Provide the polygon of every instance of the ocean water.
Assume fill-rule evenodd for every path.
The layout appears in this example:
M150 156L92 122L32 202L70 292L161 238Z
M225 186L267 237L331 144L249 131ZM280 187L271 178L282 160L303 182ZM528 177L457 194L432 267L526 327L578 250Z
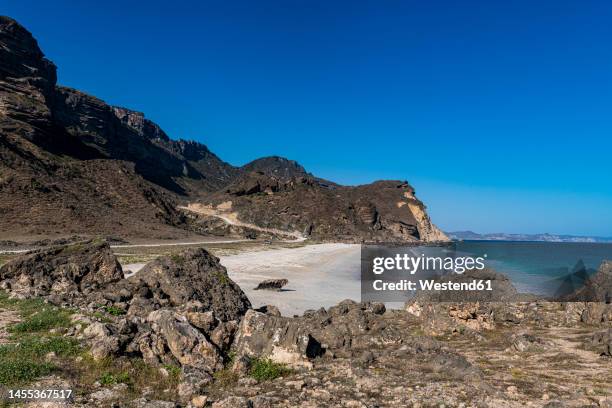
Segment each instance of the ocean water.
M574 287L579 287L585 278L595 273L604 260L612 260L612 243L573 243L537 242L479 241L462 241L456 243L458 252L478 256L486 255L486 266L508 276L519 291L543 295L555 295L563 286L565 291Z

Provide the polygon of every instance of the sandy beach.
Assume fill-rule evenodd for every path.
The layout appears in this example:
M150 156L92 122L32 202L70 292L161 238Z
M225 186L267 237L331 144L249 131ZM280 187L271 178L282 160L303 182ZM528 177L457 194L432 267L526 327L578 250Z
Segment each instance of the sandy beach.
M344 299L350 298L358 301L360 297L360 245L332 243L313 245L292 249L288 248L265 251L240 253L240 254L221 257L221 263L227 268L229 276L243 289L255 307L269 304L278 307L282 314L288 316L302 314L305 310L331 306ZM290 280L284 291L253 290L262 279L283 278Z
M229 276L241 287L255 307L266 305L275 305L284 316L301 315L305 310L331 306L347 298L359 301L360 297L360 246L353 244L331 243L325 244L309 245L297 248L280 248L261 251L246 251L231 255L220 256L221 264L227 268ZM283 278L288 279L289 283L282 291L253 290L261 280ZM131 263L122 265L127 277L139 271L146 263Z

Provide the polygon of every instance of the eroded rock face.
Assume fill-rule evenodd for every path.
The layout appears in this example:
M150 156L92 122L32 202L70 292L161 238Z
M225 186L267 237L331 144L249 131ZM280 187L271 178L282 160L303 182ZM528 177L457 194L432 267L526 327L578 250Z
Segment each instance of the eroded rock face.
M224 321L239 320L251 306L249 300L241 289L228 277L226 269L220 265L218 259L203 249L190 249L180 254L166 257L159 258L149 263L136 275L129 279L131 286L139 289L134 292L139 294L140 302L165 306L177 307L185 304L190 301L197 301L201 303L203 309L213 311L216 317Z
M465 291L419 291L415 297L406 303L405 308L408 312L421 319L424 329L428 334L437 335L450 332L462 332L466 330L479 331L493 328L496 323L502 323L517 324L524 318L524 313L521 307L516 307L516 302L534 300L533 296L518 293L508 278L504 275L491 270L469 270L462 274L453 273L437 278L437 282L470 282L474 280L491 280L493 291L480 291L474 294L466 295Z
M36 251L16 258L0 268L0 278L5 286L9 287L13 294L28 297L37 296L50 296L50 300L57 304L95 293L109 284L117 282L123 278L122 269L106 241L87 241L69 245Z
M379 242L448 241L447 237L431 222L424 206L414 195L414 190L407 182L387 180L354 187L341 186L305 173L299 175L293 171L281 172L275 165L266 171L261 165L258 172L240 174L225 188L216 192L204 200L212 207L220 206L228 201L232 201L232 209L241 221L263 227L291 231L304 231L304 235L315 239L358 242L365 241ZM277 172L291 174L289 178L276 176Z
M384 305L376 303L368 303L362 304L347 300L327 310L307 311L302 317L292 318L282 317L274 313L264 313L253 310L249 310L240 324L233 347L238 357L266 356L276 362L303 367L309 367L311 359L323 356L351 356L358 351L374 346L379 346L387 342L398 342L402 335L394 330L387 330L387 326L381 316L385 311Z
M218 369L222 368L222 358L218 351L217 347L207 340L204 335L190 324L184 316L170 310L162 309L149 314L147 321L153 329L153 333L158 334L164 339L169 350L181 366L187 366L196 367L206 371L213 372Z
M586 281L583 287L580 288L573 293L561 300L567 301L598 302L609 304L612 304L612 261L603 261L597 272Z
M48 130L51 125L51 111L47 105L53 95L53 91L56 81L56 66L44 57L36 41L26 29L8 17L0 16L0 93L3 97L0 106L0 115L6 116L0 120L0 130L19 129L23 136L32 137L37 129Z

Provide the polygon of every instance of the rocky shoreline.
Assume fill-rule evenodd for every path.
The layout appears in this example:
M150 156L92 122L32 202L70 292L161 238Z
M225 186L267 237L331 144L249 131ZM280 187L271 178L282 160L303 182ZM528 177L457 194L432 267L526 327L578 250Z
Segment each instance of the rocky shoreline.
M153 377L174 375L175 382L165 390L168 400L155 400L151 390L129 381L96 381L86 389L60 365L52 374L37 381L60 381L78 390L75 406L242 407L334 407L439 406L488 407L529 406L540 407L609 406L612 380L612 305L601 302L552 303L544 301L447 303L417 298L401 310L387 310L381 303L359 303L347 300L327 309L311 310L298 317L283 317L273 305L254 310L244 292L231 280L217 258L200 248L150 261L136 276L125 279L121 268L106 241L98 240L53 247L18 256L0 268L1 286L15 302L37 299L52 307L70 311L70 324L53 334L80 344L83 352L77 359L120 366L127 361L141 361ZM597 276L604 281L611 273L610 263L604 263ZM539 361L534 367L528 361Z

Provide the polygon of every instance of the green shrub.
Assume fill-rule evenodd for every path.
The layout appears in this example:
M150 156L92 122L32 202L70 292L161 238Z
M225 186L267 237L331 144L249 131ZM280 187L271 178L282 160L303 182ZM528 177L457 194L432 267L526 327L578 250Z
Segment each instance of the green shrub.
M169 376L175 379L176 379L180 378L181 372L181 368L177 366L173 365L164 365L164 367L169 374Z
M259 381L266 381L273 380L279 377L289 374L292 371L283 364L276 363L269 359L264 359L256 358L251 361L251 367L249 371L249 375L253 378Z
M119 384L121 383L130 384L131 382L130 376L128 372L124 372L116 373L106 372L101 376L99 380L101 385L107 386Z
M126 314L126 311L121 308L114 306L105 306L104 308L106 312L107 313L114 316L120 316Z

